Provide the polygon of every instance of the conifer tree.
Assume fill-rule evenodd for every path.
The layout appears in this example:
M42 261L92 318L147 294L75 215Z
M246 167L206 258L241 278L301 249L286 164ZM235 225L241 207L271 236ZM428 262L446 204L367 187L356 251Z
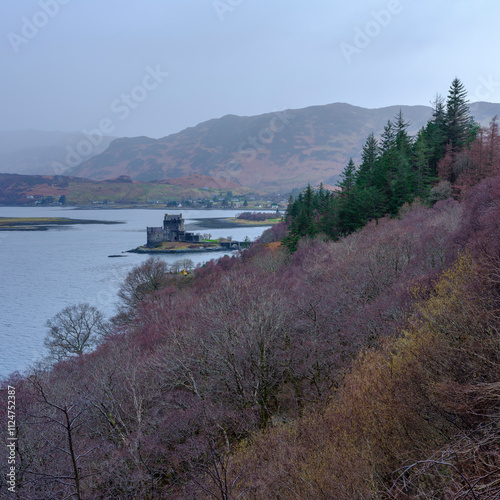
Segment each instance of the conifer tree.
M470 144L474 138L477 128L473 119L470 114L467 97L467 92L462 82L456 77L452 83L449 91L446 106L446 122L447 142L451 143L453 154Z
M302 237L312 237L317 233L317 229L314 218L317 205L317 196L309 183L306 190L300 194L296 201L289 205L287 212L287 220L289 220L289 232L287 236L284 240L285 245L289 248L290 251L295 251L298 241Z
M429 164L433 174L437 174L437 165L440 159L444 156L447 139L446 111L444 99L440 94L437 94L433 103L433 118L427 124L423 130L424 130L425 139L428 145L429 151Z
M394 145L395 138L394 125L390 119L384 127L384 132L382 133L381 140L380 150L382 155L384 155L391 151Z
M363 148L361 155L362 162L359 167L357 181L360 188L373 187L373 176L375 172L379 150L378 143L374 136L373 131L368 137Z
M487 137L480 143L474 142L474 150L464 155L457 155L472 143L478 129L469 112L465 89L459 80L455 79L452 83L446 103L442 97L437 95L434 104L433 117L418 134L415 140L408 134L409 123L404 119L401 109L394 121L388 120L379 142L372 132L367 139L361 155L362 161L358 171L351 159L343 171L338 186L342 189L338 194L327 194L322 187L315 193L310 186L288 207L289 232L284 242L293 252L300 237L309 236L322 232L334 239L356 230L369 220L378 218L388 214L396 215L403 204L412 201L417 196L428 200L432 187L439 178L453 183L463 169L482 169L489 172L500 157L500 142L497 125L495 120ZM466 180L462 173L463 183L475 178L470 175Z
M412 147L412 140L407 131L410 122L405 121L401 110L400 110L393 125L394 133L394 140L393 147L391 151L390 180L391 193L387 209L389 213L396 214L401 206L406 202L412 201L414 190L414 178L410 163Z
M407 130L410 124L411 123L404 120L403 114L401 108L393 125L395 132L394 142L396 147L400 152L406 156L409 156L411 148L412 142L411 138L408 134Z
M351 158L341 175L341 179L338 185L341 189L338 199L338 216L339 232L348 234L359 227L362 219L362 215L359 211L359 206L357 192L357 179L356 166Z
M412 156L412 160L411 160L414 178L414 195L421 198L427 198L431 185L438 179L431 165L432 149L428 142L426 129L421 129L418 134L413 146Z

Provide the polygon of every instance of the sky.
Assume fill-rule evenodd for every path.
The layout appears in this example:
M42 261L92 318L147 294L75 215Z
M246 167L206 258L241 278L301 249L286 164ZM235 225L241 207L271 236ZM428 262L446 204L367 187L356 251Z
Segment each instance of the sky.
M230 114L250 115L338 102L373 108L395 105L430 105L437 93L445 96L454 77L460 78L469 92L470 101L500 102L500 69L498 65L500 2L493 0L75 0L4 0L0 8L0 56L2 64L0 103L0 131L31 129L71 132L100 131L106 135L162 137L207 120Z

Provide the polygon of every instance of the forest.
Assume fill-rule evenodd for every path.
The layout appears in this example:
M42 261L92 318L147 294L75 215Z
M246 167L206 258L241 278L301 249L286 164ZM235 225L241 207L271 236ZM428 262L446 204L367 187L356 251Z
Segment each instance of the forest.
M349 161L336 192L309 186L295 199L291 199L283 222L268 229L256 244L234 256L211 261L187 276L172 274L162 260L151 258L130 273L120 288L120 312L108 323L95 308L80 304L50 320L47 345L53 357L24 374L15 373L2 383L2 394L16 387L16 498L247 499L410 499L437 498L489 499L500 498L500 140L496 118L483 130L469 117L466 90L455 78L445 99L436 97L433 117L415 137L409 137L403 115L388 123L381 140L368 136L359 168ZM8 463L1 461L2 476L6 478ZM2 418L7 422L7 407L1 406Z

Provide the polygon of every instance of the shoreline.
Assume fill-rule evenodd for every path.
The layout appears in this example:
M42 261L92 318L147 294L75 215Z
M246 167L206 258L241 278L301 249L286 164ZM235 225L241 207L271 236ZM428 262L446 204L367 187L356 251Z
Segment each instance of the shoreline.
M279 223L279 220L272 221L259 221L255 222L242 219L238 219L235 217L219 217L215 218L191 219L186 223L190 229L196 230L197 226L202 224L204 229L227 229L245 227L269 227L278 223Z
M155 250L154 248L149 249L141 246L131 250L127 250L126 253L147 254L172 254L195 253L215 252L226 251L231 252L239 250L238 248L231 248L219 246L213 247L186 248L174 249L159 249Z
M56 228L67 228L73 225L80 224L124 224L120 221L109 221L86 219L77 219L57 217L0 217L0 231L44 231Z

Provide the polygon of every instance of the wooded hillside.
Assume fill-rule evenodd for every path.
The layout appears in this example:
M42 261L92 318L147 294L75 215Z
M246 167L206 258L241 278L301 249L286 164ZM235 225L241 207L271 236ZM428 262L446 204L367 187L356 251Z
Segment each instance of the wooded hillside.
M16 387L19 495L24 498L201 498L238 499L497 498L500 494L499 410L500 400L500 225L500 145L495 121L486 131L463 119L461 133L447 110L443 138L438 130L438 112L414 140L405 134L403 123L396 122L391 145L358 168L348 165L337 196L310 189L290 203L286 221L270 228L254 246L238 255L210 262L187 276L172 274L163 262L151 259L127 276L120 293L121 309L95 350L66 351L58 363L36 368L26 375L14 374L3 384ZM371 191L377 212L359 208ZM450 90L449 99L460 86L457 80ZM437 149L427 149L431 140Z

